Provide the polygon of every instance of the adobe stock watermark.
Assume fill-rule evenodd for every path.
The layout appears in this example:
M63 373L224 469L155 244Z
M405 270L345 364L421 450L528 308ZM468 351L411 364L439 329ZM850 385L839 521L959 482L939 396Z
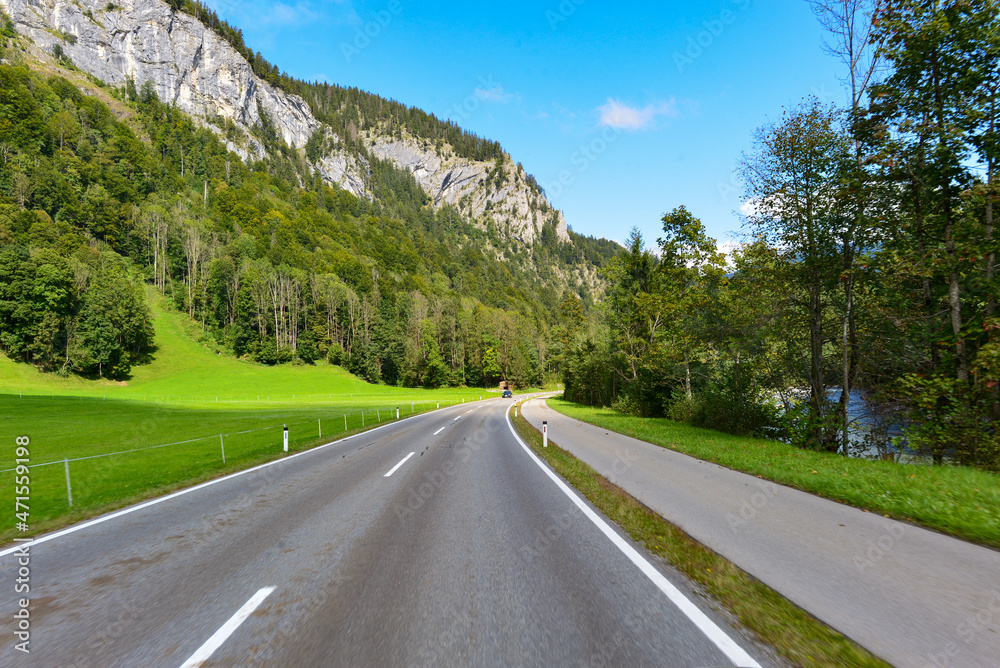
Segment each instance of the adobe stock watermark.
M905 534L904 524L897 522L891 522L886 532L875 541L868 540L868 549L864 555L855 556L853 562L857 570L861 572L876 565L880 561L895 547Z
M469 118L486 102L509 96L503 90L503 86L493 80L492 75L486 77L479 77L480 86L449 110L447 118L456 122L463 122Z
M532 537L532 545L521 545L519 550L526 562L530 562L541 556L558 541L563 534L572 527L577 519L583 516L582 512L574 505L571 510L549 518L552 522L543 529L536 529Z
M616 127L606 126L599 135L586 144L579 147L570 157L570 163L576 170L565 169L561 171L554 182L549 182L543 186L547 198L551 200L560 196L565 187L575 184L576 175L585 173L596 160L600 158L621 135L623 130Z
M545 12L545 17L552 30L557 30L560 25L568 20L586 0L562 0L555 10L550 9Z
M610 482L615 483L620 475L621 476L632 467L639 456L637 452L632 451L620 446L615 448L615 458L611 466L611 475L607 476Z
M673 59L679 73L683 73L685 68L694 63L706 50L710 48L729 26L736 21L738 11L746 10L751 4L751 0L732 0L732 4L735 10L727 7L716 16L708 20L702 22L702 29L693 35L688 37L686 46L683 51L674 51Z
M979 612L968 616L965 620L958 624L955 631L961 641L967 645L972 643L979 634L985 631L996 632L990 625L1000 616L1000 589L995 588L987 594L991 597ZM953 661L961 654L961 647L958 642L948 641L941 650L927 656L928 661L924 664L924 668L945 668L954 665Z
M725 516L730 529L734 532L746 526L758 516L768 505L772 496L776 496L781 488L776 484L766 480L759 480L755 483L759 490L742 500L737 514L729 513Z
M373 18L355 27L355 34L352 42L341 42L340 47L345 60L349 63L375 40L391 23L393 19L402 13L403 7L399 0L390 0L386 8L375 12Z
M491 423L478 428L471 436L463 439L462 444L455 448L456 460L450 459L439 468L426 474L413 486L409 489L403 505L395 504L393 509L398 521L405 521L423 508L440 490L444 488L447 482L461 471L460 466L468 462L485 445L489 442L490 437L503 427L498 424Z

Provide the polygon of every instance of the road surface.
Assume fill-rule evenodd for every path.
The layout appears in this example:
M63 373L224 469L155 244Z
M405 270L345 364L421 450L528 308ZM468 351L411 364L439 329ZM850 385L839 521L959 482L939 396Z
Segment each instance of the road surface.
M948 666L993 668L1000 665L1000 552L766 481L568 418L536 400L523 405L524 415L535 426L545 420L552 439L653 510L821 620L894 665L941 668Z
M103 521L51 536L30 546L30 655L15 651L13 573L19 554L0 551L5 579L0 615L8 626L0 666L165 666L564 666L691 666L774 665L769 649L758 647L709 609L688 584L660 564L651 565L617 530L602 529L589 505L572 500L514 437L505 415L511 401L493 400L418 416L196 488ZM669 598L665 575L678 589Z

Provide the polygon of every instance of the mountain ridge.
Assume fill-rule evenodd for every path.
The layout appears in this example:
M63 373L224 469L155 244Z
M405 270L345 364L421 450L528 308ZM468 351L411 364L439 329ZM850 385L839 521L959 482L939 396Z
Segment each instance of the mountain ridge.
M294 151L305 151L311 169L327 182L370 200L373 196L370 180L372 159L382 159L413 175L435 209L449 204L484 230L492 222L510 237L530 246L540 237L545 224L552 224L559 242L571 241L563 214L552 207L535 181L505 152L488 142L484 153L497 155L493 161L466 158L447 141L424 138L392 119L364 119L364 127L352 132L358 123L346 121L349 137L318 118L305 98L286 91L259 76L252 64L226 39L199 19L158 0L124 0L119 4L90 0L0 0L0 6L12 19L16 29L46 53L64 53L77 68L114 87L141 86L149 81L160 99L183 110L225 140L227 147L245 160L261 159L274 149L260 138L261 129L271 126L280 140ZM331 113L361 114L342 102ZM206 14L210 23L215 14L194 3L190 8ZM262 69L273 68L255 59L253 64Z

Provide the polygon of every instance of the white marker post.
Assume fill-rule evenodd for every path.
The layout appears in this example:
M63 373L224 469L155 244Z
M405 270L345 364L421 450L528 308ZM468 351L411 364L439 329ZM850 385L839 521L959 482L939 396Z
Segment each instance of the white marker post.
M414 402L411 402L411 414L413 414L415 413Z
M224 441L223 436L224 435L220 434L220 442L222 454L223 463L225 464L225 460Z
M318 426L319 434L319 438L322 438L322 432L321 419L318 419Z
M396 411L396 419L398 420L400 416L400 410L397 406Z
M543 447L547 447L548 443L547 426L547 421L543 421L542 425L543 425L542 429L543 439Z
M288 452L289 432L287 425L283 425L283 446L284 452Z
M518 407L516 402L514 405L514 416L516 419L517 415L517 411Z
M344 416L345 428L345 433L348 429L348 423L346 413Z
M64 459L66 481L67 485L67 490L69 506L72 507L73 505L72 494L71 489L70 474L68 462L68 458Z

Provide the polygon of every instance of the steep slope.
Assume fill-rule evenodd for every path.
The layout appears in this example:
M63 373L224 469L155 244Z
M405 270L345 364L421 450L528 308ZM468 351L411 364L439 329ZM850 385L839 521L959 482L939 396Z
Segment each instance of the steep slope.
M371 199L371 160L382 159L412 174L435 207L450 205L484 229L491 219L505 236L532 245L548 222L561 242L570 241L563 215L552 207L531 179L504 153L494 161L470 160L446 142L432 142L408 132L393 133L378 126L363 132L363 143L356 137L343 137L317 118L304 98L280 89L255 74L253 66L228 42L195 18L158 0L123 0L118 4L101 0L0 0L0 7L11 16L17 30L48 54L64 54L81 70L114 87L151 85L158 98L184 111L225 139L228 147L245 159L262 158L270 148L261 137L261 129L272 129L277 139L300 151L312 140L321 150L309 151L311 167L328 183L334 183L357 196Z

